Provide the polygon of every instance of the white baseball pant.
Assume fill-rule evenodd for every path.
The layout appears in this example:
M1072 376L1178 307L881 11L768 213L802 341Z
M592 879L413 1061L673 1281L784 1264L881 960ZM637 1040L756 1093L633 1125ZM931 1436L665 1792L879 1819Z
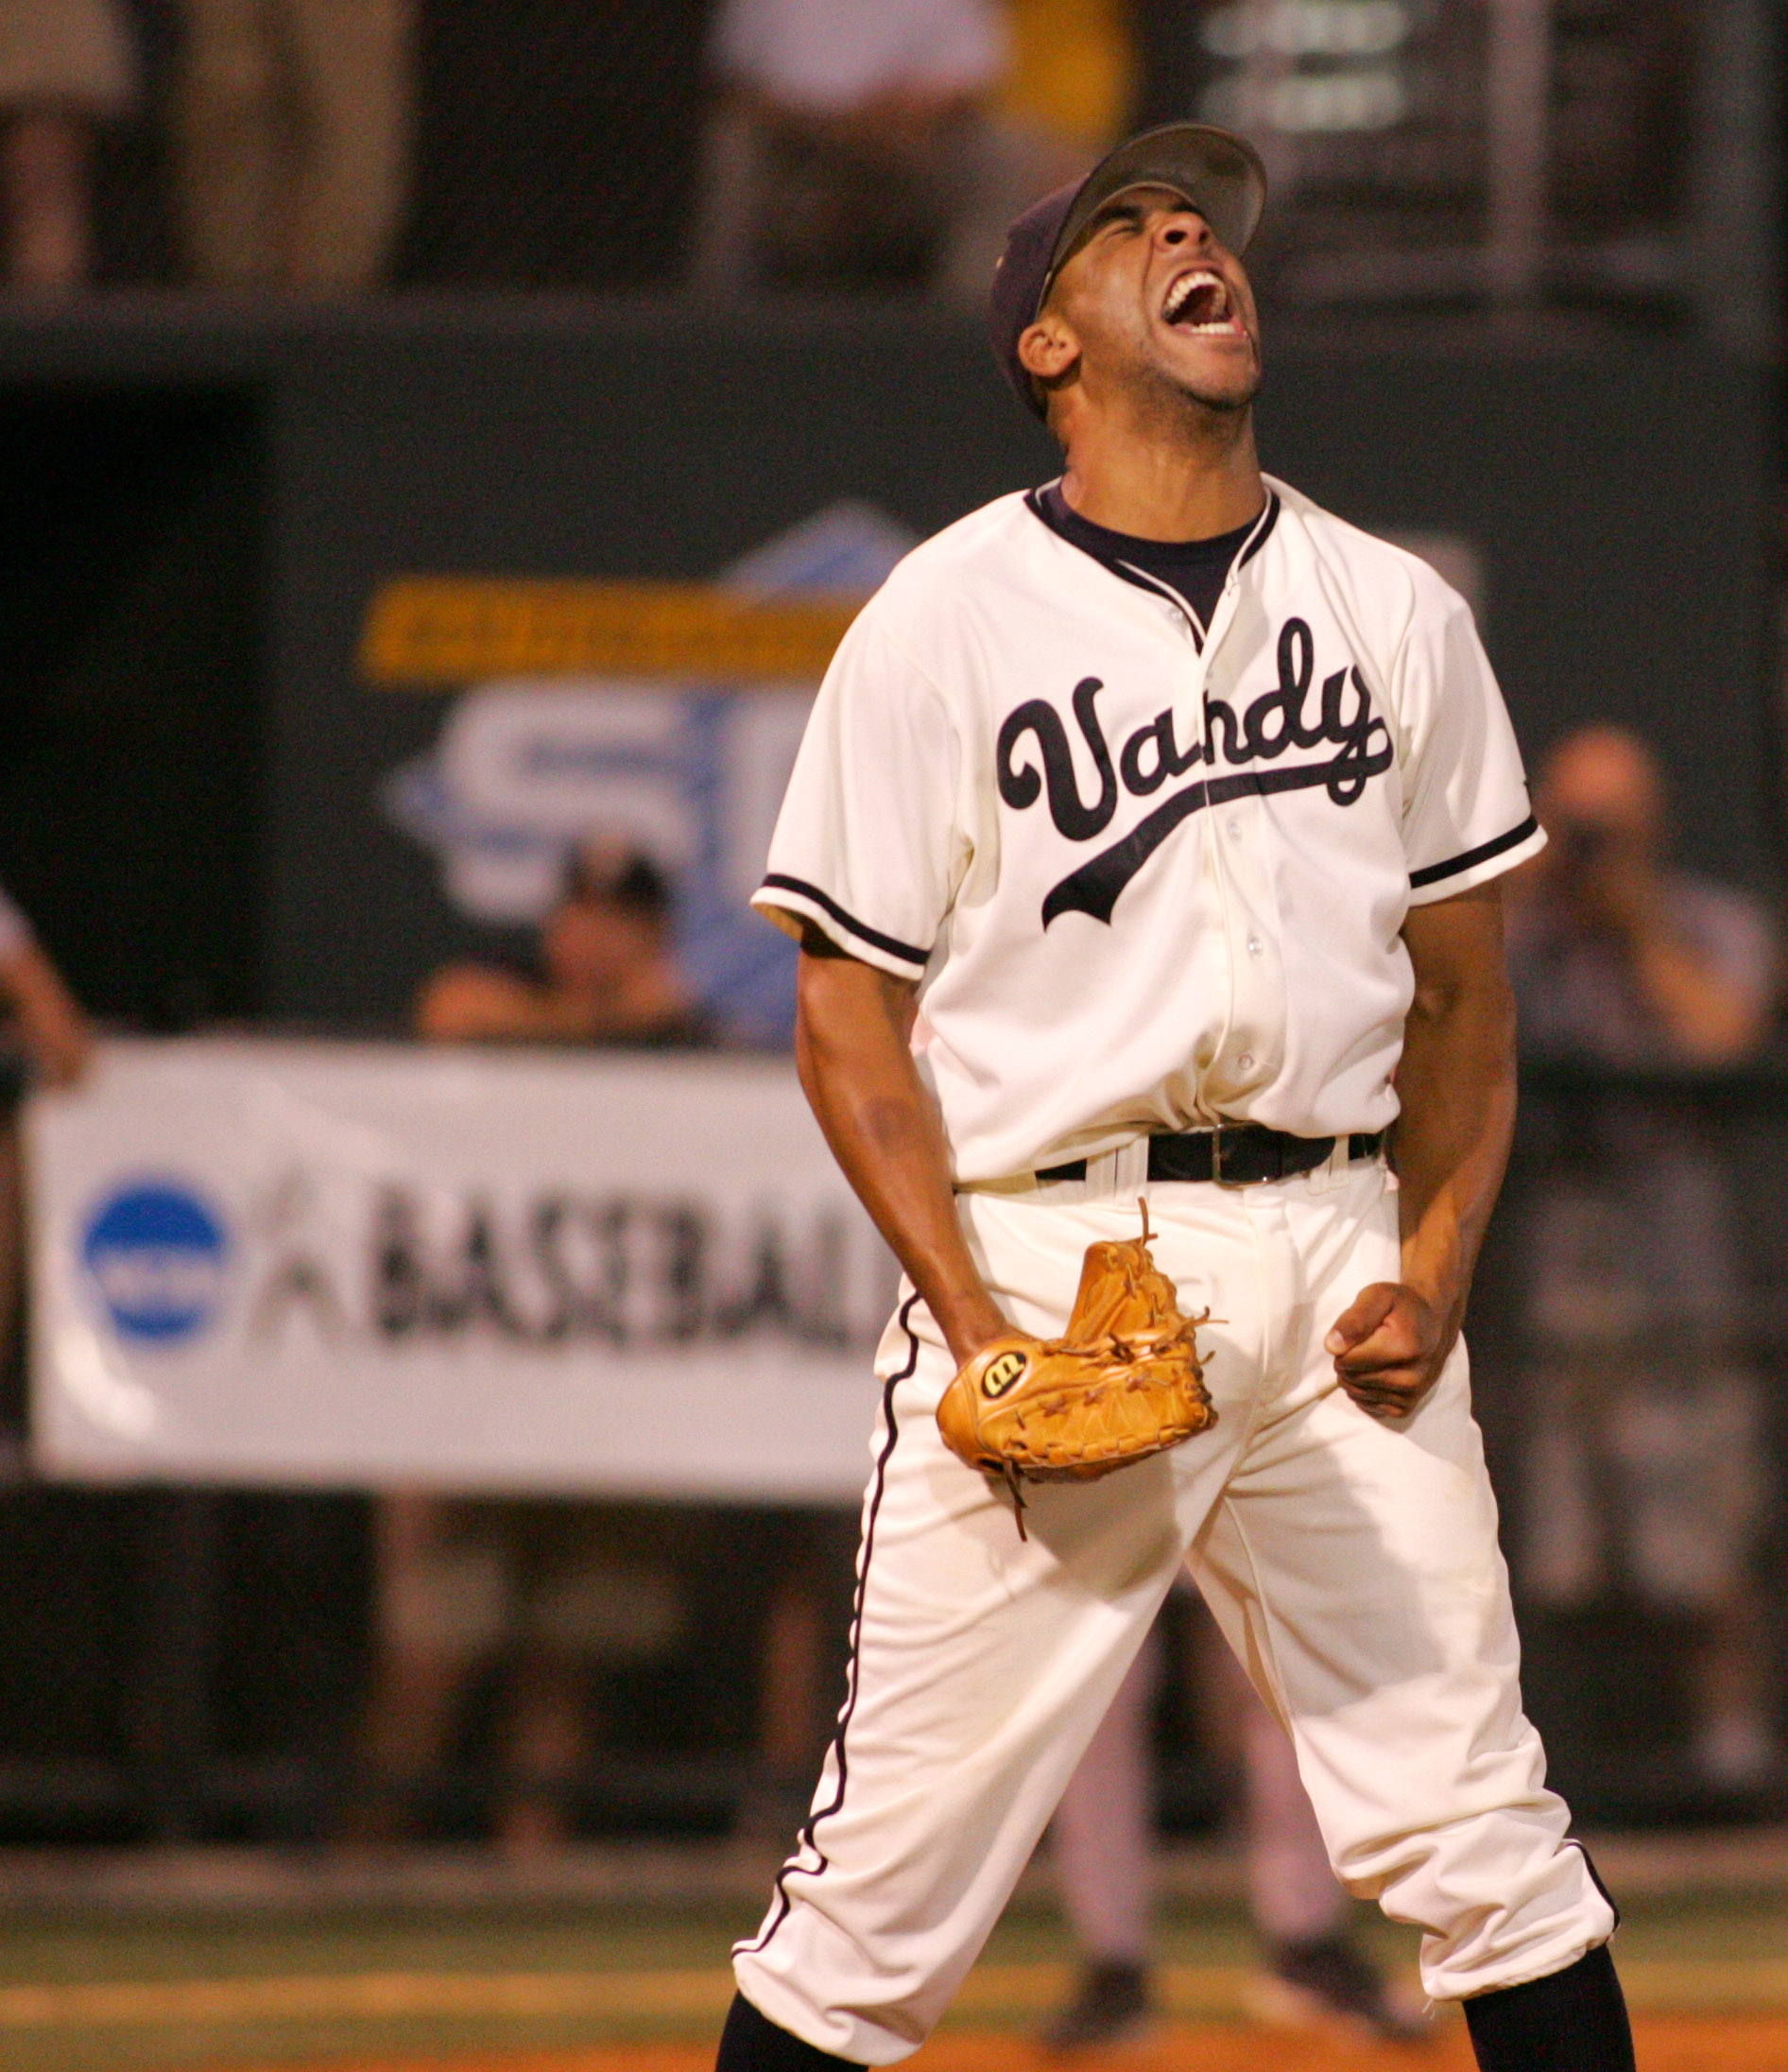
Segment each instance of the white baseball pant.
M1033 1486L1022 1541L1009 1496L944 1449L934 1410L955 1368L926 1309L907 1291L877 1355L883 1392L868 1494L847 1702L809 1816L762 1928L734 1951L739 1991L770 2021L818 2048L862 2063L893 2063L923 2043L983 1944L1184 1560L1261 1695L1289 1731L1332 1863L1348 1889L1423 1930L1422 1978L1432 1997L1457 1998L1550 1975L1609 1938L1615 1920L1543 1779L1543 1751L1520 1707L1518 1644L1461 1345L1416 1416L1396 1426L1367 1418L1338 1389L1322 1337L1363 1286L1399 1276L1395 1187L1380 1164L1331 1162L1300 1179L1242 1188L1146 1183L1143 1144L1091 1161L1086 1181L964 1193L959 1209L978 1264L999 1304L1021 1328L1050 1335L1063 1326L1088 1243L1138 1235L1137 1197L1148 1198L1156 1257L1190 1312L1204 1308L1216 1426L1177 1449L1095 1482Z
M1159 1632L1154 1632L1139 1651L1062 1793L1050 1829L1059 1898L1079 1952L1090 1961L1147 1967L1151 1956L1155 1844L1149 1715L1160 1674ZM1239 1743L1244 1795L1246 1873L1250 1909L1258 1930L1276 1944L1308 1942L1341 1932L1347 1908L1298 1771L1295 1750L1278 1721L1265 1710L1231 1655L1212 1645L1207 1671L1215 1685L1212 1696Z

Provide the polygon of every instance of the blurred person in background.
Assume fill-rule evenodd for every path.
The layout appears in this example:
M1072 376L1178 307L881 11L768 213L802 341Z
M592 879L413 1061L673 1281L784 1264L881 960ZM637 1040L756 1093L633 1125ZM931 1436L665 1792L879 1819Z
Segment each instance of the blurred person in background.
M651 0L651 5L593 5L586 0L431 0L419 13L415 47L416 131L409 208L393 269L404 285L544 291L659 288L674 285L686 271L704 101L703 53L717 0Z
M1234 1655L1200 1606L1192 1648L1206 1733L1226 1771L1241 1775L1241 1826L1250 1913L1266 1948L1266 1975L1252 1995L1263 2017L1297 2022L1336 2020L1386 2042L1415 2042L1432 2034L1417 2008L1401 2003L1349 1935L1350 1903L1332 1870L1287 1735L1253 1690ZM1162 1652L1159 1626L1139 1652L1064 1792L1050 1830L1057 1890L1080 1960L1075 1992L1041 2031L1044 2046L1059 2051L1103 2048L1133 2041L1148 2029L1157 2012L1149 1982L1153 1934L1154 1762L1151 1713L1160 1676ZM1175 1588L1183 1597L1196 1597L1189 1579Z
M637 1503L570 1497L452 1497L401 1491L379 1504L377 1656L365 1748L383 1803L357 1815L352 1829L363 1840L394 1837L451 1749L463 1702L482 1671L499 1660L507 1669L498 1746L508 1787L495 1815L498 1846L512 1862L539 1860L570 1839L574 1796L598 1728L596 1673L663 1659L690 1632L695 1580L703 1563L725 1559L734 1615L760 1625L754 1774L738 1808L743 1832L781 1834L824 1741L826 1658L854 1557L855 1512ZM539 965L532 972L473 964L449 965L424 985L415 1010L418 1033L434 1042L548 1043L660 1048L706 1046L714 1033L676 963L670 886L646 856L595 843L572 857L561 896L542 924Z
M507 1788L495 1814L498 1846L511 1861L533 1861L564 1845L572 1831L573 1796L594 1735L594 1672L663 1656L682 1636L688 1618L686 1579L707 1522L686 1508L559 1497L448 1497L408 1490L383 1497L377 1520L377 1658L366 1735L366 1756L383 1795L381 1808L355 1821L362 1839L392 1836L450 1752L462 1704L480 1673L499 1659L507 1668L497 1741ZM442 969L423 987L414 1013L418 1034L433 1042L553 1043L660 1046L701 1045L709 1032L674 960L669 885L645 855L594 843L572 856L560 897L542 924L539 968L530 973L466 963Z
M6 285L17 290L49 294L77 287L89 278L92 256L91 158L95 128L129 112L137 95L136 64L125 17L114 0L0 0L0 204L5 214Z
M1084 175L1128 130L1139 85L1129 0L1004 0L1009 61L982 123L964 203L954 226L940 283L947 295L980 313L1010 222L1042 194Z
M1719 1789L1757 1788L1778 1770L1756 1563L1764 1499L1760 1393L1747 1339L1743 1277L1722 1161L1695 1110L1655 1096L1615 1092L1560 1104L1523 1206L1530 1373L1520 1578L1531 1601L1559 1610L1583 1610L1622 1587L1690 1624L1693 1756L1703 1782ZM1546 758L1535 801L1551 843L1511 888L1510 953L1525 1059L1617 1070L1732 1067L1755 1054L1769 1026L1779 976L1779 948L1766 909L1742 891L1679 871L1667 860L1666 800L1659 764L1642 739L1618 727L1595 725L1572 733Z
M955 226L966 207L983 145L989 101L1009 62L1006 24L996 0L719 0L709 55L718 97L709 130L691 284L698 292L725 298L756 290L924 289L938 282Z
M449 965L428 980L416 1006L416 1032L433 1041L543 1042L689 1045L712 1042L713 1032L678 967L671 940L671 890L656 864L641 854L593 843L573 856L559 899L542 924L540 965L530 974L478 963Z
M25 1193L19 1112L24 1096L33 1084L68 1088L82 1079L90 1061L93 1036L86 1016L43 950L21 910L0 889L0 1400L6 1407L0 1422L24 1436L22 1335L26 1269Z
M192 274L203 285L222 288L350 291L370 288L382 278L397 235L405 198L412 122L411 51L415 0L180 0L183 47L175 119L177 197Z

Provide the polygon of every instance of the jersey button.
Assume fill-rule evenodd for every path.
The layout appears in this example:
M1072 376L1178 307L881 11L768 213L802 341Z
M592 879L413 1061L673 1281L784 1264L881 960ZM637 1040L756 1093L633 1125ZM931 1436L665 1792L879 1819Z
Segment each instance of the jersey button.
M1227 831L1231 839L1241 839L1242 827L1239 820L1232 817L1227 822Z
M1240 1056L1238 1062L1241 1069L1245 1072L1252 1070L1256 1062L1253 1054L1245 1052Z
M1263 954L1264 948L1264 942L1258 935L1250 935L1247 940L1247 949L1250 955L1257 958Z

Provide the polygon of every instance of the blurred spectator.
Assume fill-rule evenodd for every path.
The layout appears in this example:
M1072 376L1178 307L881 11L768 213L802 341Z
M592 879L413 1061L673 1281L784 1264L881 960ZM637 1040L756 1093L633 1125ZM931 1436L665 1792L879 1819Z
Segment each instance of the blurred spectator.
M0 890L0 1368L9 1424L23 1427L21 1338L25 1279L25 1205L18 1111L23 1095L34 1081L59 1088L76 1083L87 1069L93 1039L86 1017L39 943L20 909Z
M592 846L573 858L562 896L542 924L541 969L526 975L490 966L456 965L441 970L425 985L416 1010L417 1032L428 1040L692 1045L711 1041L711 1032L677 965L670 941L670 890L658 868L644 855Z
M129 111L136 92L135 65L124 18L113 0L0 0L0 161L4 166L0 205L5 211L7 285L17 289L48 293L77 287L89 277L92 250L91 154L95 127Z
M404 285L530 290L652 287L675 282L685 268L700 118L701 51L714 0L651 0L651 4L593 6L584 0L430 0L418 18L417 138L412 203L396 268Z
M37 941L23 912L0 890L0 1016L5 1023L9 1082L16 1089L31 1078L57 1088L75 1084L87 1068L93 1036L85 1015Z
M595 1669L662 1656L680 1637L688 1614L683 1581L706 1521L685 1509L563 1498L444 1497L406 1491L384 1498L378 1518L379 1654L367 1737L369 1757L398 1817L450 1750L461 1703L481 1671L500 1661L507 1670L498 1739L507 1790L497 1811L497 1839L506 1856L524 1861L562 1845L571 1832L571 1797L593 1740ZM573 857L561 898L542 924L541 969L530 976L473 965L448 967L425 985L416 1009L418 1033L432 1041L694 1045L706 1034L671 956L669 887L645 856L594 845Z
M1010 61L981 131L973 177L947 254L943 284L952 298L980 313L1011 221L1040 196L1083 174L1127 132L1138 89L1128 0L1005 0Z
M229 288L352 290L373 286L386 271L404 202L411 128L410 48L414 0L181 0L185 43L176 115L178 196L193 273L205 285Z
M973 181L990 95L1005 74L1008 55L1005 25L995 0L720 0L710 58L721 97L711 124L693 285L720 298L754 290L920 289L935 283Z
M572 1834L574 1794L594 1737L596 1671L661 1658L681 1638L690 1612L683 1582L706 1520L689 1510L552 1497L446 1497L404 1491L383 1497L377 1515L378 1652L366 1753L386 1801L360 1831L383 1839L402 1832L430 1779L439 1774L461 1726L460 1709L482 1674L496 1665L505 1672L496 1730L497 1758L505 1787L494 1816L498 1847L511 1862L530 1862L563 1846Z
M1526 1207L1528 1320L1533 1366L1521 1578L1531 1599L1559 1609L1584 1608L1623 1583L1654 1606L1688 1618L1698 1632L1692 1667L1695 1762L1708 1784L1736 1789L1764 1783L1776 1765L1755 1563L1763 1492L1759 1391L1748 1348L1743 1282L1721 1162L1693 1112L1657 1096L1609 1092L1562 1109ZM1665 859L1665 802L1659 766L1639 737L1599 725L1570 734L1545 761L1536 806L1552 842L1515 889L1510 958L1522 1009L1524 1057L1616 1069L1733 1066L1753 1054L1765 1033L1778 981L1778 950L1766 912L1745 893L1675 870Z

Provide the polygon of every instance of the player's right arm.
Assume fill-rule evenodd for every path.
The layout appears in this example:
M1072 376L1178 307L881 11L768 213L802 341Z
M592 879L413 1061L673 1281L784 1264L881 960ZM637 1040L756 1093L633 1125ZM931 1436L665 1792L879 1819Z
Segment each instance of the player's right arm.
M92 1032L83 1010L17 910L9 906L0 924L0 1019L9 1010L31 1062L48 1084L64 1087L76 1083L86 1070L92 1051Z
M840 1166L930 1311L959 1365L1009 1326L981 1280L958 1221L944 1136L936 1107L921 1081L908 1045L915 985L845 953L811 924L803 932L798 984L797 1064L803 1089Z

